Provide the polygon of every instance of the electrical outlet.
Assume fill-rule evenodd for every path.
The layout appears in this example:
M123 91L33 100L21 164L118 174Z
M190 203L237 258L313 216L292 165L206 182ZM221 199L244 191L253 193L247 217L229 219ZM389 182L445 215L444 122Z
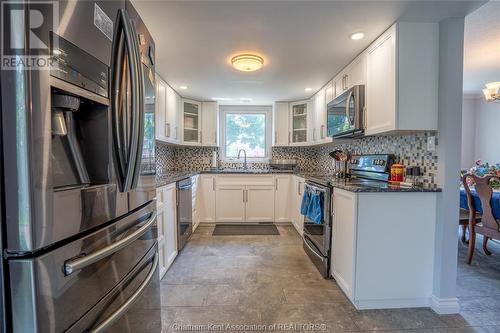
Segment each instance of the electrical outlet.
M427 138L427 151L435 151L436 149L436 138L435 136L431 136Z

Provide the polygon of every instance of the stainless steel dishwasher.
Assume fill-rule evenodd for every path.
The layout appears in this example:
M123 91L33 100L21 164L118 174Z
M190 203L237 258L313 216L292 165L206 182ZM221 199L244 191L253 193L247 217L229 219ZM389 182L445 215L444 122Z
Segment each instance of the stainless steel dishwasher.
M187 178L177 182L177 239L178 251L182 250L185 245L189 239L192 233L193 227L192 204L192 188L193 186L191 178Z

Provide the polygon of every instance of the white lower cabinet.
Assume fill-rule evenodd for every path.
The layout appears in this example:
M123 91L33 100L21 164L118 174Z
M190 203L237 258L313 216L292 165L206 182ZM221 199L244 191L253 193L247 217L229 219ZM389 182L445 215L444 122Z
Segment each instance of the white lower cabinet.
M176 209L177 205L176 198L176 184L174 183L157 189L157 216L158 240L160 266L159 270L161 278L165 274L177 255L177 236Z
M199 197L197 193L199 188L199 175L196 175L191 177L192 185L192 208L193 228L193 232L195 231L198 226L200 221L199 214L199 206L197 198Z
M257 185L251 186L246 186L245 192L246 190L245 219L246 222L274 222L275 202L275 190L274 186L265 186Z
M216 222L245 222L245 186L237 185L216 185Z
M354 296L353 291L354 282L355 246L356 221L357 217L357 202L355 194L356 193L335 189L333 193L333 204L334 209L332 233L332 260L331 264L332 270L332 274L340 287L351 300Z
M436 220L436 193L397 193L372 193L366 192L356 193L335 188L333 192L334 213L332 233L332 253L331 260L332 274L337 283L357 309L407 308L414 307L427 307L432 304L434 265L434 255ZM411 238L407 235L419 235Z
M300 212L301 205L305 179L294 175L294 181L292 193L293 196L292 201L293 208L292 219L293 224L297 231L301 236L303 235L304 217Z
M293 176L289 175L275 175L275 182L274 203L275 207L274 214L275 212L274 221L277 222L289 222L293 220L291 215L293 211L292 206L294 206L293 203L292 198L294 198L292 191L293 188L291 183L292 183Z
M198 192L198 199L197 199L199 215L199 223L215 223L216 219L216 194L215 187L216 175L207 174L200 175Z
M259 175L201 174L199 179L196 198L199 223L211 223L278 222L287 223L292 222L302 235L303 217L299 212L304 183L304 179L290 174L266 175Z

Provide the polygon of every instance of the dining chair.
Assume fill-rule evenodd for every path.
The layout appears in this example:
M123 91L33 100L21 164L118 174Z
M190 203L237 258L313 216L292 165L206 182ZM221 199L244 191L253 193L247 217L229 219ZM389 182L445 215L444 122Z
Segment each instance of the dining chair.
M496 179L500 181L500 177L492 175L481 177L471 174L465 174L462 179L465 191L466 191L469 210L469 239L467 263L471 264L472 258L474 253L475 245L476 233L483 234L483 249L486 255L491 255L491 252L488 250L487 245L489 239L493 239L500 240L500 226L493 213L492 200L493 194L493 190L490 184L491 179ZM479 222L476 218L476 209L472 192L467 182L469 178L473 180L475 191L479 199L482 210L481 219Z

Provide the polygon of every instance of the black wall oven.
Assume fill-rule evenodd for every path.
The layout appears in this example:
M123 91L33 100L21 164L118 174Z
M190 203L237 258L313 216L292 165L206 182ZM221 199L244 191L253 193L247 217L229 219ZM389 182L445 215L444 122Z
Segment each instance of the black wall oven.
M323 184L315 182L312 180L306 180L304 188L304 196L307 191L313 191L317 194L323 197L322 203L323 207L322 221L319 224L305 216L304 219L303 242L303 248L309 257L321 273L324 278L329 278L330 274L331 239L332 233L331 198L332 188L327 184Z

